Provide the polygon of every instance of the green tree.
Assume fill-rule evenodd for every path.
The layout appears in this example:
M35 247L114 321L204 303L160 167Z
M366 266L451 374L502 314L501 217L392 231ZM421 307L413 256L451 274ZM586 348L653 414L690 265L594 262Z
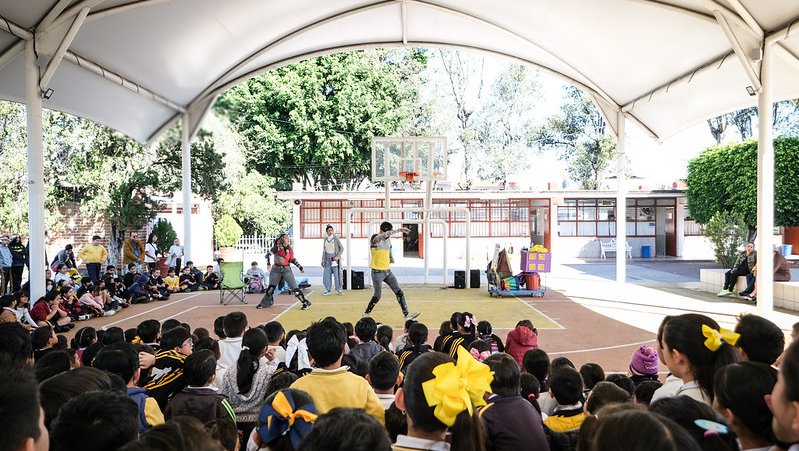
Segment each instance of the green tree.
M214 224L214 238L218 247L232 247L236 245L243 234L243 231L235 219L229 215L222 215Z
M730 212L741 216L749 229L751 238L756 228L757 218L757 143L751 140L741 143L710 147L688 163L687 194L689 208L693 217L701 224L707 224L716 212ZM796 182L799 178L799 138L779 138L774 141L775 159L775 226L799 226L799 192L796 188Z
M226 215L234 218L241 226L245 234L262 234L270 236L275 236L286 231L292 220L292 212L291 207L287 201L277 199L273 187L274 180L254 171L250 171L237 179L237 183L229 190L221 194L214 206L214 216L218 218Z
M395 70L400 64L387 64L386 60L392 51L370 50L332 54L275 69L231 89L221 96L216 105L219 111L230 118L245 140L250 165L263 174L273 177L281 189L291 189L291 182L299 182L307 189L355 187L370 174L372 136L391 136L410 114L402 99L409 93ZM406 56L423 66L420 52Z
M741 244L747 241L748 230L743 218L739 213L731 212L716 212L710 219L705 228L705 234L711 242L717 262L722 266L726 268L731 268L734 264L738 254L738 249Z
M530 137L532 143L536 143L543 149L553 149L559 151L559 157L568 163L567 171L571 179L579 184L580 189L594 190L600 188L603 176L615 154L616 141L608 132L606 122L588 94L573 86L566 86L564 90L564 95L560 114L548 119L546 123L533 132Z

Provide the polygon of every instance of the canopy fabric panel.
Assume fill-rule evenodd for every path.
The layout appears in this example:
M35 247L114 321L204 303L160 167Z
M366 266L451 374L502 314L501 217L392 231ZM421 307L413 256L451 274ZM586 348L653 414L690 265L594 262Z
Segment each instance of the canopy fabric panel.
M143 142L150 141L181 114L188 112L194 127L218 93L265 70L322 54L353 48L404 46L454 47L488 52L535 65L591 92L614 129L614 111L620 110L654 136L663 139L705 118L756 104L754 93L759 87L760 56L764 41L774 45L775 71L773 94L776 100L799 97L799 24L791 30L799 15L799 3L792 0L571 0L390 0L377 1L305 0L33 0L0 0L0 98L24 102L24 59L21 42L35 38L42 74L71 26L77 30L53 76L42 88L54 90L43 106L93 119ZM88 12L84 21L72 25L82 10Z

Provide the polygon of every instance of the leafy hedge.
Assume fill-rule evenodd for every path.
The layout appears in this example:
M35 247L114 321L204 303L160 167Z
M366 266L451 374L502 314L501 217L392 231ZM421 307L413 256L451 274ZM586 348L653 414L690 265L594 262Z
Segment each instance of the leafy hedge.
M754 231L757 221L757 141L750 140L742 143L711 147L689 162L687 182L688 188L687 192L688 204L692 217L701 224L707 224L716 212L729 212L741 215L750 229ZM782 138L774 140L775 158L775 226L799 226L799 138Z

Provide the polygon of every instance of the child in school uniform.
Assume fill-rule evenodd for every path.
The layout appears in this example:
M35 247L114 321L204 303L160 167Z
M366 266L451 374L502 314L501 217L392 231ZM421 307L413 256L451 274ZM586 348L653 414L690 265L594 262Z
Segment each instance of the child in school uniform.
M184 376L188 386L178 393L169 401L164 413L166 419L179 416L191 416L200 420L203 424L220 419L230 423L231 427L235 427L236 417L232 407L225 396L210 386L216 377L215 373L216 367L216 359L212 351L205 349L193 353L184 361Z

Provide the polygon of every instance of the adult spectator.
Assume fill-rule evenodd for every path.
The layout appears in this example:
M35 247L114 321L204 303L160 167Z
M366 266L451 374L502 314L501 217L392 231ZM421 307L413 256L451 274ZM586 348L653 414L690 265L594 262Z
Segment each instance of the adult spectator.
M92 238L92 243L85 246L79 251L78 257L85 262L89 277L95 284L99 283L102 265L106 260L108 256L108 252L101 243L101 237L95 234Z
M14 322L10 323L0 323L0 367L7 368L13 367L32 366L33 362L33 348L29 332L19 324ZM0 404L0 409L2 409L2 404ZM1 415L0 418L6 418Z
M3 272L0 276L0 282L3 282L0 286L0 295L6 294L6 288L10 280L11 276L12 255L8 247L10 239L8 235L3 235L0 239L0 270Z
M754 242L748 242L745 246L745 250L739 254L732 268L725 273L725 280L723 288L716 296L722 297L732 295L736 285L738 276L745 276L751 273L757 262L757 254L754 248ZM754 288L748 286L743 292L751 293Z
M140 272L142 263L144 262L145 252L145 246L138 238L138 233L135 231L131 231L129 237L130 238L123 243L123 254L122 258L123 268L129 269L129 264L133 264Z
M147 266L150 273L151 273L155 270L158 250L157 245L157 236L151 233L148 238L147 242L145 246L145 251L144 262Z
M50 266L56 271L59 265L66 265L68 269L77 268L73 251L73 244L67 244L62 250L58 252L54 260Z
M51 426L50 451L115 451L138 437L138 410L135 402L125 395L111 391L95 391L82 394L70 400L63 405Z
M772 423L772 429L777 439L784 444L791 444L789 451L799 451L799 344L793 343L786 351L780 369L777 381L771 394L765 397L770 410L774 416Z
M776 282L785 282L791 280L790 266L788 261L775 247L774 252L774 257L773 268L774 272L773 279ZM755 267L750 274L747 275L747 289L739 294L746 299L751 301L756 302L756 296L757 292L756 285L757 267Z
M30 371L21 368L0 370L0 416L3 420L3 432L0 441L3 450L23 450L46 451L49 447L49 437L48 432L44 425L44 416L40 406L38 385Z
M181 273L181 267L182 259L184 255L184 247L180 243L179 239L175 238L173 242L168 251L168 255L166 263L167 266L174 269L176 273Z
M11 291L14 292L20 291L22 283L22 276L27 259L27 252L20 236L13 236L10 241L8 247L12 257L12 262L10 271L11 275Z
M735 345L739 352L743 361L750 361L761 362L769 365L773 365L784 349L785 343L785 337L781 329L775 324L767 319L757 315L751 314L742 314L737 318L738 322L734 330L740 337Z

